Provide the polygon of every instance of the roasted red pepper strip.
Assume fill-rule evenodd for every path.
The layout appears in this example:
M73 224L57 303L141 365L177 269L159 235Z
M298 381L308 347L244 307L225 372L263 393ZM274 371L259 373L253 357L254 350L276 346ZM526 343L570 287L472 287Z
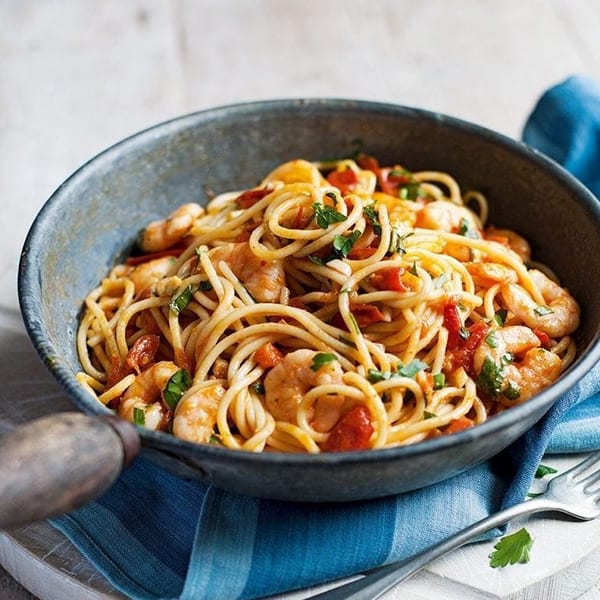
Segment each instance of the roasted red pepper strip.
M448 339L447 346L448 350L453 350L460 347L464 341L461 335L463 326L459 311L456 303L450 302L444 305L444 315L443 326L448 330Z
M273 191L269 189L252 189L245 191L236 198L236 202L240 207L245 209L251 207L264 197Z
M351 304L350 309L351 312L355 318L357 323L360 328L366 327L372 324L383 321L385 318L382 312L376 306L369 304Z
M373 274L370 279L370 283L378 290L407 291L407 287L403 283L402 279L405 269L401 267L389 267L391 268L381 269Z
M327 439L323 445L323 449L328 452L348 451L365 449L369 447L369 442L374 430L371 421L370 413L368 409L361 405L356 405L345 414L341 418L331 431Z
M327 181L332 185L338 188L343 195L356 188L359 182L356 172L351 169L347 169L342 171L333 171L327 175Z
M474 425L474 421L466 416L463 416L458 418L451 421L448 425L443 431L444 434L451 434L456 433L463 430L471 427Z
M284 354L279 349L269 342L256 350L254 354L254 358L259 365L265 369L274 367L284 359Z
M551 345L551 340L548 334L545 332L537 328L533 330L533 333L537 336L540 341L541 345L544 349L550 349Z
M490 331L490 327L483 320L475 323L467 329L469 335L468 339L464 340L461 347L450 352L451 359L456 368L462 366L469 374L473 375L473 356L477 348L482 342Z

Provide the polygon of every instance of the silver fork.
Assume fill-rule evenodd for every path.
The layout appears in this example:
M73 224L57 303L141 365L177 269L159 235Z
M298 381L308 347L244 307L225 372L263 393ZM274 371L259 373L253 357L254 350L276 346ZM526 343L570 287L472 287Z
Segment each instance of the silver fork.
M434 560L459 547L481 534L520 516L541 512L560 512L581 520L592 520L600 515L600 452L596 452L580 463L551 479L544 493L538 496L491 515L453 535L436 545L408 559L386 565L360 579L311 597L306 600L375 600L398 583L406 579Z

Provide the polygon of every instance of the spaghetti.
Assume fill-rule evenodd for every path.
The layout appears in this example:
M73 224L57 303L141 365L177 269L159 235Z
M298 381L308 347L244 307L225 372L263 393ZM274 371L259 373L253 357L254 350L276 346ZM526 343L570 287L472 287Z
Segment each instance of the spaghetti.
M319 163L297 160L279 166L254 189L219 194L204 208L194 203L181 206L166 219L148 224L139 241L140 252L115 268L87 298L76 342L83 370L77 379L102 403L140 426L166 431L190 441L252 451L318 452L380 448L408 444L471 427L535 394L556 380L576 355L571 335L580 324L577 301L544 270L530 268L530 245L515 232L486 226L488 202L480 192L463 192L448 173L410 172L401 166L381 167L375 158L364 155L356 159Z

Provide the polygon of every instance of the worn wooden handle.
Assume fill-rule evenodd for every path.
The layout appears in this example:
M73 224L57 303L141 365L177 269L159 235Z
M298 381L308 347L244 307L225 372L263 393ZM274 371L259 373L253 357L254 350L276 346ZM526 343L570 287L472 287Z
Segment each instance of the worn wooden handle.
M29 523L68 512L88 503L110 487L124 468L139 453L140 439L135 427L126 421L112 417L94 417L68 412L38 419L0 438L0 529Z

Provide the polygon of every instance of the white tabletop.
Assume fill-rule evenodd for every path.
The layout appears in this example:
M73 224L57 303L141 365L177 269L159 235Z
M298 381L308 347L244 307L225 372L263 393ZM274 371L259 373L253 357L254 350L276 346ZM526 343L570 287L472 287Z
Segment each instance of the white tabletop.
M542 90L572 74L588 74L600 79L600 3L595 0L317 0L104 0L0 0L0 308L4 324L0 341L2 360L9 359L15 338L25 345L19 320L15 280L20 249L29 225L51 192L78 166L103 148L144 127L184 113L233 102L268 98L330 96L378 100L443 111L518 138L525 119ZM485 565L488 549L468 548L442 561L406 585L402 598L468 597L477 598L571 598L593 587L600 557L597 527L545 521L531 525L546 549L543 562L552 562L552 573L536 571L536 564L513 568L512 586ZM16 556L28 544L0 535L0 562L32 588L30 571L42 563L54 574L55 566L33 556ZM2 572L0 576L0 599L21 600L31 597ZM459 573L477 568L491 577L467 590L460 586ZM60 598L57 586L35 593ZM585 599L600 598L600 591L591 590ZM593 546L581 555L584 541ZM29 346L21 348L31 361Z

